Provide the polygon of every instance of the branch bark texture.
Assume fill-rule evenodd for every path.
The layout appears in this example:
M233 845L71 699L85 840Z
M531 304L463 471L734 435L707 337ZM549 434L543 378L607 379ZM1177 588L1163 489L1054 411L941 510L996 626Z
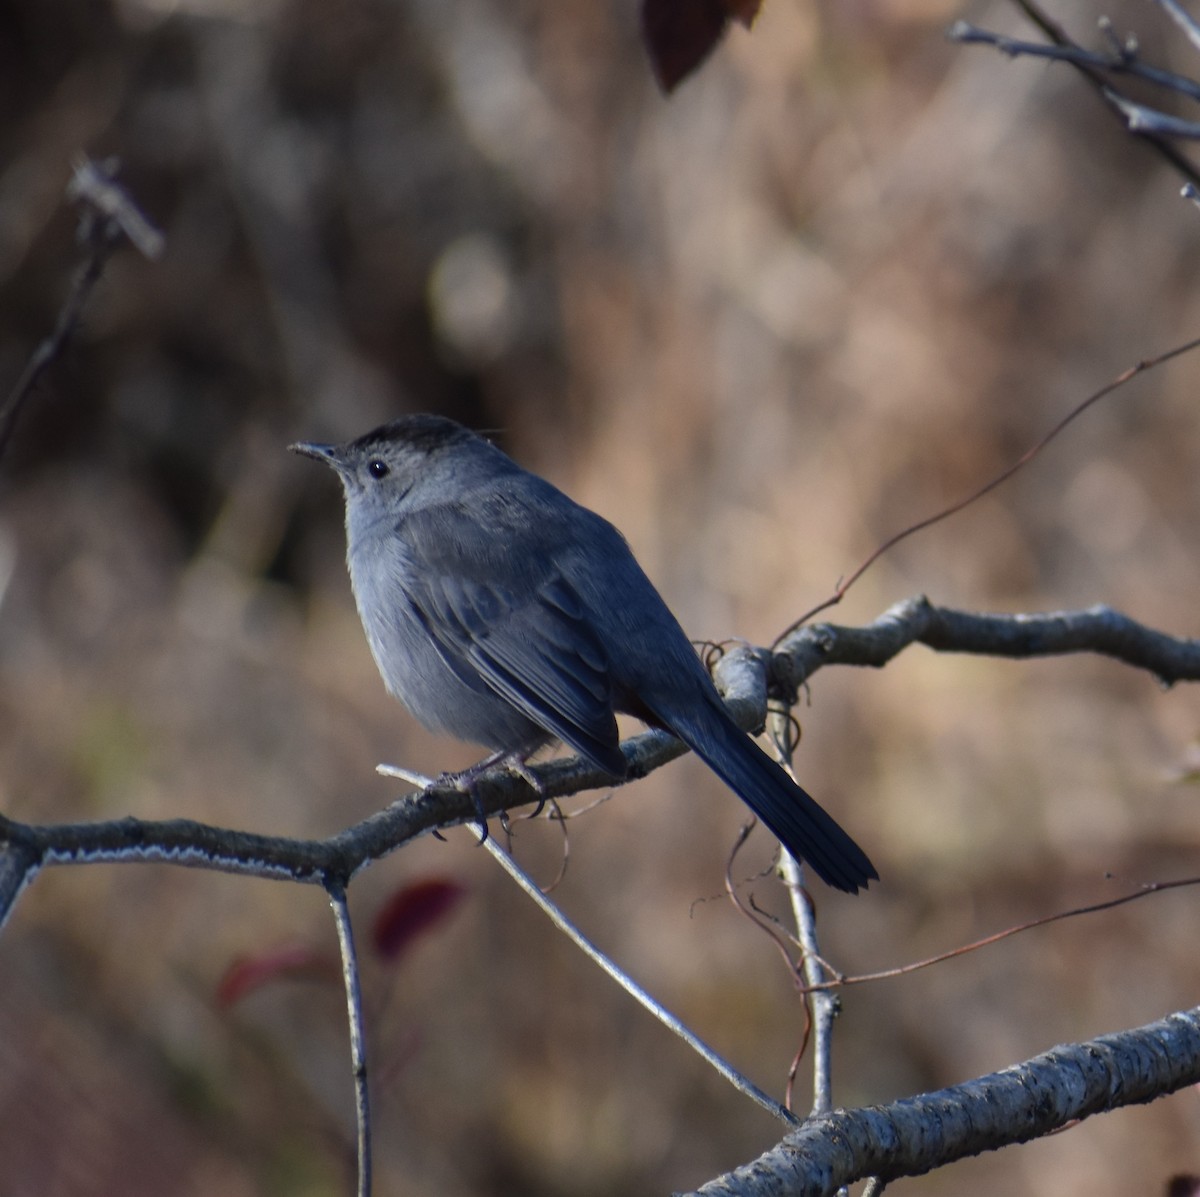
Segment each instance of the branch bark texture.
M811 1118L758 1160L703 1185L692 1197L826 1197L843 1186L869 1175L887 1180L918 1175L963 1158L1046 1135L1078 1119L1130 1105L1144 1103L1200 1081L1200 1007L1141 1027L1079 1044L1059 1046L1028 1061L967 1083L885 1105L838 1111Z
M1200 1009L1132 1031L1058 1049L992 1076L893 1104L815 1116L756 1162L705 1185L699 1194L826 1194L867 1175L888 1178L919 1174L965 1156L1038 1137L1081 1117L1164 1095L1200 1080ZM360 869L422 834L457 823L495 814L523 804L613 785L612 779L574 757L545 763L531 770L539 788L502 767L482 776L473 795L439 781L331 837L316 840L254 835L186 820L154 822L131 819L39 827L0 817L0 922L38 872L47 865L156 861L321 885L339 894ZM769 699L791 704L807 679L827 665L883 666L913 643L941 651L1023 658L1091 651L1150 673L1165 684L1200 680L1200 642L1159 632L1107 607L1033 615L984 615L941 608L919 596L897 604L864 628L819 624L792 632L772 650L742 646L722 655L713 672L736 720L746 730L759 731L766 721ZM683 753L682 744L662 732L648 732L623 743L632 781Z
M257 835L187 820L147 821L130 818L91 823L35 826L0 817L0 925L36 872L46 865L154 861L327 886L331 881L344 885L361 869L421 834L478 818L480 807L487 816L541 800L614 785L612 778L575 757L535 766L538 791L522 777L501 767L483 776L469 795L452 783L437 782L329 838L313 840ZM871 624L857 628L820 624L795 631L773 650L741 646L721 657L713 672L734 717L744 729L757 732L765 725L768 698L792 704L800 687L823 666L838 665L883 666L912 644L923 644L938 651L1027 658L1082 652L1102 654L1151 673L1164 684L1200 680L1200 642L1155 631L1108 607L1034 615L984 615L938 607L921 596L894 605ZM651 731L623 743L631 782L683 754L683 746L666 733Z
M856 629L825 623L799 629L778 644L770 662L772 686L778 697L793 699L798 687L825 665L883 666L911 644L920 644L937 651L1015 658L1034 658L1086 652L1106 656L1154 675L1163 685L1200 680L1200 640L1172 636L1148 627L1107 606L1097 605L1084 610L1029 614L980 614L936 606L922 595L896 603L871 624Z

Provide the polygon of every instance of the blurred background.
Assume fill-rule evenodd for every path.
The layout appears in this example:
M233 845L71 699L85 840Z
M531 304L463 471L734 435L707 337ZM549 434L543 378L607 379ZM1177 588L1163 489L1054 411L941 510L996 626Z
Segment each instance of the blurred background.
M947 44L941 30L957 16L1029 36L1007 3L772 0L669 100L656 91L627 0L9 0L0 11L0 394L51 326L80 257L63 194L74 155L120 156L123 180L168 240L160 262L117 254L69 351L31 401L0 471L0 810L25 821L184 816L280 835L325 836L379 808L399 792L373 772L381 759L433 773L470 763L477 750L427 737L383 692L352 608L335 480L284 451L291 439L347 438L403 411L434 410L467 422L620 526L692 636L768 643L886 536L973 490L1115 373L1200 329L1200 214L1178 198L1179 182L1067 69ZM289 947L323 961L336 947L320 891L158 866L50 870L24 896L0 943L0 1185L6 1195L345 1193L354 1130L342 994L319 967L222 1005L217 988L231 962ZM881 671L822 671L801 706L800 776L870 852L885 880L862 897L817 890L824 954L849 973L899 965L1026 919L1196 872L1195 695L1093 657L1023 663L912 651ZM585 1195L686 1189L765 1150L780 1132L577 955L462 830L408 847L358 879L350 896L363 930L395 890L429 878L464 888L466 897L400 961L365 961L380 1194ZM1196 635L1200 357L1186 357L1103 401L1019 477L960 517L902 545L864 577L833 618L861 624L906 595L991 612L1110 605L1175 634ZM1194 1004L1200 977L1188 890L1035 932L911 977L846 991L836 1046L837 1103L886 1102ZM570 823L570 864L555 896L588 934L762 1087L780 1096L804 1012L774 947L720 896L726 857L746 812L704 769L685 759ZM1200 1169L1200 1103L1192 1092L895 1187L897 1193L1160 1193L1170 1173ZM1060 5L1054 14L1090 45L1101 13L1140 36L1145 59L1195 74L1198 61L1149 5ZM559 871L561 832L520 823L513 849L547 883ZM781 908L760 831L733 867L762 905Z

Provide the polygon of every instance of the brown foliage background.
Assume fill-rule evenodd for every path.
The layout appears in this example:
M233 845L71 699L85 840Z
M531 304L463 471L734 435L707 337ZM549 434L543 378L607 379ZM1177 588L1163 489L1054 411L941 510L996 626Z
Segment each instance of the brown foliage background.
M434 409L491 430L520 458L617 522L694 636L768 641L883 537L975 487L1118 369L1197 333L1200 226L1173 178L1066 70L948 46L939 31L954 16L1019 31L1005 4L774 1L668 102L657 93L638 44L635 6L564 0L13 0L0 13L0 381L11 380L51 321L73 268L72 219L60 200L73 154L120 155L127 184L169 239L161 263L117 256L73 346L29 409L0 477L0 806L24 820L183 815L280 834L323 835L379 807L395 790L372 773L381 758L434 772L469 762L473 750L428 739L384 695L358 628L342 566L340 507L331 479L283 452L290 439L351 436L402 410ZM216 984L232 958L283 943L334 945L319 893L174 869L101 867L40 877L0 942L0 1190L23 1195L324 1193L345 1191L352 1120L341 992L321 982L282 982L218 1010ZM1197 699L1104 661L986 662L914 652L878 674L821 673L803 710L802 778L871 851L885 882L862 898L818 894L826 953L850 972L894 965L1031 916L1195 870L1194 790L1176 781L1195 733ZM352 895L364 924L397 885L434 875L469 888L456 914L398 964L367 961L381 1194L595 1194L684 1188L759 1152L778 1131L648 1020L548 928L463 832L406 850L360 879ZM911 593L986 611L1112 604L1177 634L1197 634L1197 360L1190 357L1107 400L1006 489L882 561L835 614L852 623ZM1036 933L910 979L848 992L837 1047L839 1102L885 1101L1192 1004L1199 979L1188 891ZM682 761L571 824L571 866L557 896L589 934L756 1080L779 1093L803 1016L774 950L715 895L743 810L693 762ZM907 1184L913 1192L1145 1192L1200 1161L1194 1094ZM1137 27L1147 58L1196 69L1144 5L1106 5L1118 28ZM543 826L518 828L518 855L551 878L562 841ZM761 833L736 867L746 877L770 857ZM1062 6L1085 40L1101 10Z

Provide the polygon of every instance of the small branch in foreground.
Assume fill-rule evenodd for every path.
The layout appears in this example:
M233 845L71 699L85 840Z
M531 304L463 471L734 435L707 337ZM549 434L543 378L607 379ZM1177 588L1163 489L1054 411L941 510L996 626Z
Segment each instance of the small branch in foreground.
M799 965L794 970L811 1013L813 1053L813 1115L826 1113L833 1108L833 1073L832 1060L833 1028L840 1006L838 997L822 984L832 973L822 957L817 934L815 905L805 885L802 864L781 848L779 874L788 894L801 955ZM770 736L779 763L794 781L793 754L797 739L792 733L790 711L773 711L769 725ZM789 1106L791 1106L791 1078L789 1078Z
M1138 134L1154 134L1191 140L1200 140L1200 122L1186 120L1127 99L1114 90L1106 87L1103 94L1123 115L1130 132Z
M796 1116L765 1093L737 1071L592 943L583 934L543 892L536 883L496 841L490 836L484 845L506 872L572 942L658 1020L679 1037L737 1089L779 1120L794 1126L799 1121Z
M920 1175L959 1159L1044 1136L1091 1115L1150 1101L1200 1081L1200 1007L1139 1028L1077 1044L1059 1046L1026 1062L954 1087L880 1106L838 1111L809 1119L758 1160L703 1185L692 1197L765 1197L786 1192L791 1197L829 1197L841 1187L869 1175L888 1179Z
M350 1050L355 1096L357 1135L357 1197L370 1197L372 1181L371 1122L364 1020L359 964L345 889L340 882L327 883L327 892L335 920L342 964L343 982L347 1001Z

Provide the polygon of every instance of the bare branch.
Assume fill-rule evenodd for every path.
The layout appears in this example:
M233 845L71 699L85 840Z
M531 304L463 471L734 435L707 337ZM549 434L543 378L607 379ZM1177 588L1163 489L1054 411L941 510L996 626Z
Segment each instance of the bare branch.
M163 237L142 214L127 193L114 181L115 163L99 166L87 159L80 159L67 190L68 197L82 205L78 238L87 246L87 255L65 299L52 333L39 343L0 409L0 459L4 455L22 410L44 372L59 358L78 327L83 309L109 258L124 235L148 257L157 257L162 251Z
M1074 421L1095 404L1137 377L1200 347L1200 338L1195 338L1148 359L1144 359L1129 367L1074 406L1014 461L982 485L960 499L890 536L880 544L845 578L839 582L833 594L792 622L773 643L775 648L818 613L840 603L846 594L878 559L904 540L957 514L975 503L1008 481L1031 462Z
M816 989L836 989L904 976L980 950L1017 935L1061 921L1110 910L1134 902L1144 900L1157 893L1200 885L1200 878L1189 877L1172 881L1145 883L1135 891L1113 898L1065 910L1060 910L1007 927L1002 930L925 958L892 968L853 975L840 974L818 983Z
M856 629L821 623L797 630L779 644L770 664L774 691L786 698L794 696L800 685L822 666L838 664L881 667L910 645L917 642L935 650L1014 658L1034 658L1084 652L1107 656L1150 673L1165 685L1200 680L1200 641L1174 637L1150 628L1102 604L1084 610L1036 614L978 614L937 607L922 596L901 601L868 626Z
M824 1197L869 1174L887 1179L919 1175L955 1160L1044 1136L1078 1119L1130 1105L1145 1103L1200 1081L1200 1007L1138 1028L1079 1044L1059 1046L1024 1063L966 1083L882 1106L837 1111L810 1119L756 1161L701 1186L694 1197L749 1197L786 1192L791 1197Z
M19 839L8 839L8 829L11 825L0 815L0 927L1 929L20 895L36 876L40 868L38 853Z
M1174 0L1155 0L1159 5L1184 33L1195 49L1200 50L1200 25Z
M528 768L529 778L500 765L474 779L470 794L452 781L437 781L325 840L305 840L253 834L187 820L147 821L133 818L76 824L28 825L0 816L0 899L9 899L0 909L0 924L33 874L44 865L163 862L264 878L329 886L332 881L345 885L362 868L421 835L504 811L589 789L611 789L620 782L588 763L571 756ZM745 648L728 654L718 666L718 680L732 715L744 729L761 727L766 715L765 666L760 656ZM627 782L638 779L687 751L679 741L664 732L652 731L627 739L622 746L627 762Z
M161 256L165 243L164 235L151 224L125 189L115 181L119 163L114 159L99 164L81 156L75 163L73 176L67 188L67 198L84 206L83 219L96 221L110 225L103 239L116 243L118 230L145 257L154 261ZM85 223L80 235L91 241L91 229Z
M1200 139L1200 123L1179 118L1150 107L1130 101L1111 89L1105 88L1104 95L1123 115L1130 132L1141 135L1146 133L1194 140Z
M541 890L536 883L496 841L494 837L489 837L484 845L507 873L571 941L657 1019L678 1036L722 1076L757 1104L783 1122L794 1125L799 1121L791 1112L770 1097L735 1069L590 941Z
M1088 60L1089 52L1082 49L1040 7L1035 0L1013 0L1014 5L1038 28L1052 45L1068 52L1055 56L1066 62L1084 76L1114 113L1126 120L1107 93L1109 74L1120 69L1138 75L1155 68L1144 68L1136 60L1136 44L1124 48L1112 58L1102 58L1100 65ZM1194 184L1200 185L1200 173L1188 157L1165 136L1150 131L1140 136L1183 177ZM947 31L953 40L986 42L1006 52L1012 52L999 43L1020 44L976 29L960 21ZM1159 79L1153 81L1168 87L1174 86ZM971 37L959 37L964 31L971 31ZM1194 85L1194 81L1186 80L1189 85Z
M768 1191L750 1185L766 1169L783 1169L802 1193L832 1192L842 1183L867 1175L890 1177L927 1170L953 1158L1039 1135L1073 1118L1171 1091L1200 1078L1200 1031L1193 1016L1177 1015L1155 1028L1059 1051L991 1078L882 1109L815 1116L766 1161L703 1188L704 1193ZM327 840L290 840L217 828L186 820L146 822L130 818L104 823L33 827L0 817L0 916L43 865L155 860L257 876L320 884L328 891L339 918L359 1110L360 1186L369 1182L369 1137L361 1017L354 1014L356 978L344 888L362 867L420 834L533 802L614 784L612 778L573 758L537 765L527 778L500 767L475 778L471 794L440 780ZM1166 683L1200 679L1200 644L1151 629L1106 607L1038 615L984 615L938 608L920 596L896 605L863 629L818 625L794 631L774 652L742 646L722 656L713 670L735 718L743 728L758 730L766 720L767 693L794 701L799 686L822 665L883 665L912 643L940 650L1019 658L1091 651L1148 671ZM650 732L622 744L633 779L683 753L682 745L663 733ZM686 1030L674 1028L744 1092L782 1119L795 1117L741 1077ZM1192 1035L1166 1064L1144 1045L1167 1033L1182 1035ZM594 957L635 996L644 993L598 952ZM554 918L555 910L527 877L522 884ZM519 879L524 876L507 855L489 841L500 862ZM921 1132L934 1124L944 1133L933 1149ZM647 995L638 997L662 1019L661 1008ZM1042 1094L1030 1115L1030 1092ZM579 931L563 927L579 943Z
M371 1121L364 1019L359 966L345 889L341 883L331 883L327 888L336 926L342 965L343 980L347 1001L350 1049L355 1095L357 1134L357 1197L370 1197L372 1182Z
M1087 50L1073 44L1052 44L1029 42L984 30L965 21L957 21L947 31L947 39L963 44L982 44L991 46L1009 57L1038 57L1064 62L1077 67L1086 66L1102 72L1131 76L1186 96L1194 100L1200 100L1200 83L1186 76L1144 64L1135 57L1136 46L1122 44L1108 54Z
M817 933L815 907L805 886L802 865L783 849L778 870L788 893L802 955L798 969L812 1013L813 1067L813 1114L823 1114L833 1108L833 1079L832 1056L833 1027L841 1002L827 984L833 979L821 955ZM777 758L788 773L795 780L793 764L794 738L791 734L790 715L776 711L772 713L770 731Z
M451 782L439 781L325 840L304 840L258 835L187 820L147 821L130 818L103 822L36 826L0 817L0 915L0 923L25 885L43 865L157 861L260 877L324 885L346 883L364 867L420 835L520 806L616 784L609 775L574 757L548 761L529 770L537 785L502 766L480 775L469 794ZM760 731L767 717L766 693L793 703L800 686L821 667L836 664L880 667L914 642L941 651L1026 659L1083 652L1108 656L1151 673L1165 684L1200 680L1200 641L1179 638L1151 629L1108 607L1034 615L984 615L937 607L921 596L900 602L863 629L820 624L793 631L774 652L742 646L723 656L713 671L731 713L742 729ZM631 782L685 753L684 745L664 732L650 731L622 742Z

